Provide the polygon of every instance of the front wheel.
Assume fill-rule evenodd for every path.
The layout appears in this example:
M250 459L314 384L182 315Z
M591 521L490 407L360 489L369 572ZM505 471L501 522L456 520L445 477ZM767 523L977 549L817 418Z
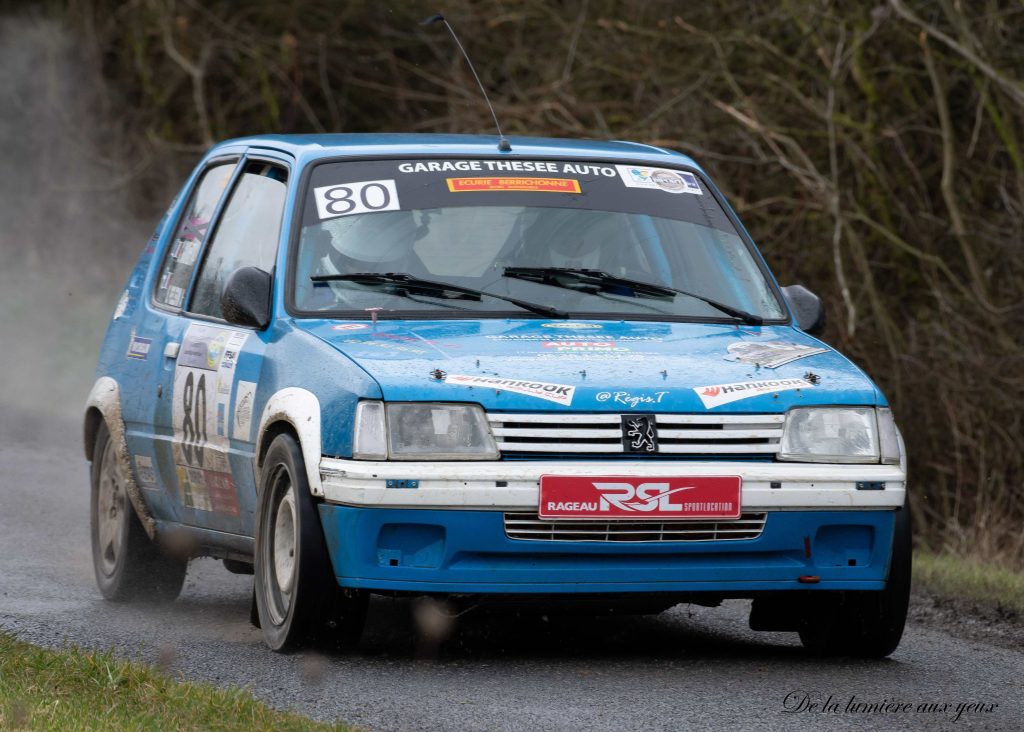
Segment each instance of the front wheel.
M904 629L909 605L912 565L912 530L909 503L905 502L896 516L892 554L888 581L884 590L869 592L848 592L842 597L839 606L806 618L799 633L802 644L813 653L830 656L843 655L865 658L881 658L890 655L899 645Z
M165 555L156 543L150 540L137 516L127 493L127 478L106 425L101 422L94 442L91 472L90 528L93 563L98 587L105 598L112 601L144 601L169 602L174 600L181 591L187 571L188 560Z
M295 440L287 435L279 435L272 443L266 455L260 476L254 569L255 575L255 601L259 624L269 647L277 652L290 650L309 640L326 635L333 635L347 646L358 641L365 620L367 597L363 592L340 589L333 574L319 518L310 494L301 452Z

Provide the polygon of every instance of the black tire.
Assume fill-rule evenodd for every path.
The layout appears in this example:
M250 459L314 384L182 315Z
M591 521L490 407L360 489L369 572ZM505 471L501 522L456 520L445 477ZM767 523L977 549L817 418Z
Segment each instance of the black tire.
M883 591L848 592L841 595L836 605L829 607L826 602L813 616L806 617L799 632L803 646L816 655L833 656L843 655L864 658L883 658L894 652L899 645L904 629L909 605L912 565L912 525L909 503L905 502L902 508L896 515L892 553L888 580Z
M344 591L338 586L331 564L316 507L310 494L303 459L298 445L289 435L278 435L269 448L260 474L255 553L255 592L258 621L267 644L274 651L289 651L310 642L332 637L339 645L350 646L358 642L365 622L367 599L366 592Z
M106 600L118 602L148 601L153 602L171 602L180 594L186 575L188 560L165 555L156 543L150 540L137 516L126 491L122 467L117 461L116 450L105 424L101 423L97 431L92 455L91 476L90 525L93 563L98 587ZM104 513L102 522L100 515L101 508Z

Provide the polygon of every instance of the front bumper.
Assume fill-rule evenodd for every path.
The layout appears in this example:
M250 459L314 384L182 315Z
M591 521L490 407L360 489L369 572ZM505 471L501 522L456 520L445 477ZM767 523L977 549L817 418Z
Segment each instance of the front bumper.
M883 590L892 546L895 511L776 511L768 514L762 534L756 539L725 541L637 543L539 541L511 539L504 533L503 512L373 508L360 508L320 503L320 513L337 581L344 587L421 593L514 594L697 592L739 596L766 591L799 590ZM817 584L802 584L798 578L809 575L821 578Z
M880 590L885 586L892 547L895 511L904 505L905 475L900 466L648 461L512 461L469 463L417 463L371 462L323 458L320 467L325 500L319 509L337 580L341 586L382 591L483 594L636 593L706 593L736 596L783 590ZM536 512L541 474L659 476L739 475L742 479L742 511L767 513L762 533L755 538L734 540L632 542L511 539L505 532L504 512ZM820 578L814 585L799 580L808 575Z
M319 465L324 499L329 503L364 507L474 509L537 509L541 475L661 477L666 476L740 476L742 480L742 507L743 511L821 509L896 509L905 503L905 471L898 465L850 465L750 462L641 461L556 461L414 462L360 461L324 457Z

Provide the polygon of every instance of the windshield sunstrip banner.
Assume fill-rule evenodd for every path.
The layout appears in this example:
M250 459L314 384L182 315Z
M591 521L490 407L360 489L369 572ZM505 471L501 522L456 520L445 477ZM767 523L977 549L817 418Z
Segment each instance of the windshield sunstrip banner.
M647 166L544 160L441 159L421 161L399 160L361 160L322 163L314 167L303 214L305 226L336 217L393 211L442 209L448 207L483 206L514 206L577 209L645 215L688 222L737 234L731 222L713 197L704 195L703 184L695 173Z

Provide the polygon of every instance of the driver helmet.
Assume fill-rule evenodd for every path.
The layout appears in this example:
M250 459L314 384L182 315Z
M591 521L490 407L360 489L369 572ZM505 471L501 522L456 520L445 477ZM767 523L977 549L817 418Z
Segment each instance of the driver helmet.
M416 223L413 211L396 211L345 217L326 223L324 227L331 237L322 264L327 273L371 272L407 272L418 267L420 260L413 249L414 243L426 233Z

